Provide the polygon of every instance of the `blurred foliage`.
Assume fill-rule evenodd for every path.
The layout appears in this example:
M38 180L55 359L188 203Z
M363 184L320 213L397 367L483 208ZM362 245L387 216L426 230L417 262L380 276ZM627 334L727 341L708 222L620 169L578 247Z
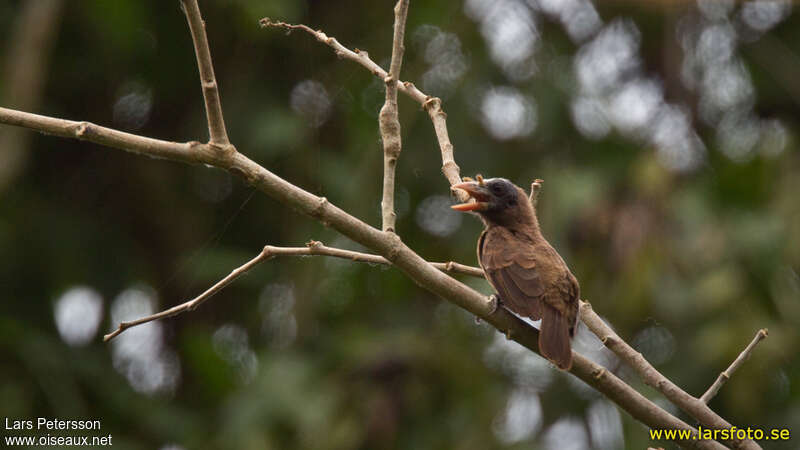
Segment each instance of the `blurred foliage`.
M394 270L320 258L282 258L264 263L198 309L105 344L99 338L121 318L177 304L199 293L258 252L263 245L298 246L311 239L346 248L360 247L216 170L146 159L92 144L36 134L30 141L27 166L0 196L0 416L15 419L42 417L99 419L117 448L460 448L643 448L649 443L643 427L574 380L513 346L465 313L431 296ZM411 3L402 78L443 99L456 158L465 175L504 176L526 187L534 177L546 179L538 210L544 232L579 277L584 298L667 376L698 397L761 327L771 334L712 402L715 411L740 427L786 427L800 433L800 364L796 357L800 311L800 158L797 147L800 57L800 18L787 2L627 2L469 1ZM329 200L371 224L379 225L381 148L376 116L383 99L382 82L304 34L258 29L260 17L307 23L388 66L393 16L389 2L237 1L201 1L230 135L239 150L282 177ZM205 140L203 105L190 37L178 1L73 1L63 12L38 113L95 123L172 141ZM426 259L474 264L479 221L449 213L439 152L430 122L417 104L400 97L403 149L398 168L398 232ZM13 25L25 1L0 2L0 42L14 44ZM610 367L652 399L660 397L606 354ZM13 104L14 90L0 78L0 104ZM483 280L464 280L489 294ZM765 444L770 448L796 448L786 442ZM600 345L587 340L590 357Z

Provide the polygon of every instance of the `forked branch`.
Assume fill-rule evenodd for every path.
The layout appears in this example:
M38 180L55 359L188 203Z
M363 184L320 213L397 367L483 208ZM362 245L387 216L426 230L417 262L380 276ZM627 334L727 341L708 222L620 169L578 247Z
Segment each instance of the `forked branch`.
M336 257L364 263L391 265L390 261L381 256L325 246L322 242L312 240L307 243L305 247L283 247L265 246L258 255L233 271L204 292L191 300L155 314L132 321L120 323L117 329L103 337L104 343L117 336L127 329L153 321L177 315L181 313L193 310L202 303L257 265L276 256L315 256L320 255ZM429 264L445 272L484 277L481 269L453 262Z
M426 110L431 119L440 149L442 161L442 171L451 186L461 182L460 169L454 159L454 149L449 137L446 122L446 115L441 106L441 100L437 97L429 96L418 89L413 83L401 81L398 79L393 81L399 91L404 93L417 102ZM291 24L280 21L274 21L269 18L262 18L259 24L264 28L281 28L287 30L301 30L313 36L320 42L332 48L338 57L356 62L364 67L376 76L384 80L388 77L388 73L371 59L366 51L357 49L351 50L339 43L334 37L330 37L320 30L316 31L303 24ZM463 202L468 201L468 196L463 190L458 190L453 193Z

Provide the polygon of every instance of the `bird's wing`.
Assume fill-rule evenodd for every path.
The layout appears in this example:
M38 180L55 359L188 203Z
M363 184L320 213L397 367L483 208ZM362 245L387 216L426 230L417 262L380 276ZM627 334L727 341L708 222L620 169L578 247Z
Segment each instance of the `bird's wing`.
M557 252L544 240L534 241L517 237L505 228L491 227L480 236L478 247L479 260L488 280L498 292L505 307L519 315L529 317L535 320L542 319L539 342L541 354L562 369L569 370L572 362L570 339L574 334L578 310L579 285Z
M517 314L537 320L542 317L542 303L546 286L542 279L542 275L538 267L533 243L515 238L506 230L499 228L489 228L482 234L478 244L478 251L479 261L486 275L488 280L497 291L506 307Z

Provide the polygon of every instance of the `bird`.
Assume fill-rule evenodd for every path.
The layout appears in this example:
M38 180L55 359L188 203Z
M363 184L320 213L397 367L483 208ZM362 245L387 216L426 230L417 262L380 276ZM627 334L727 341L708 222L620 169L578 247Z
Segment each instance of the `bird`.
M534 207L523 190L505 178L485 179L478 174L475 180L465 177L464 182L453 185L451 189L461 189L471 197L467 202L450 206L453 210L477 213L484 223L485 227L478 240L477 248L478 260L487 280L497 292L496 302L515 314L535 320L541 319L539 342L540 353L562 370L570 370L572 363L571 340L576 331L580 294L579 283L559 254L542 235Z

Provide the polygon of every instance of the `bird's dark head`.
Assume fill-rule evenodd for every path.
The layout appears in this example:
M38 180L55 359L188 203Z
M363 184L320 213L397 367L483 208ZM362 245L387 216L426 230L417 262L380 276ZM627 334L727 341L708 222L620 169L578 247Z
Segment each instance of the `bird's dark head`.
M525 192L505 178L495 178L487 179L477 176L477 180L471 180L452 186L453 189L459 189L464 191L471 197L471 201L451 206L455 210L465 212L476 212L488 222L493 224L507 226L513 223L527 220L533 212Z

